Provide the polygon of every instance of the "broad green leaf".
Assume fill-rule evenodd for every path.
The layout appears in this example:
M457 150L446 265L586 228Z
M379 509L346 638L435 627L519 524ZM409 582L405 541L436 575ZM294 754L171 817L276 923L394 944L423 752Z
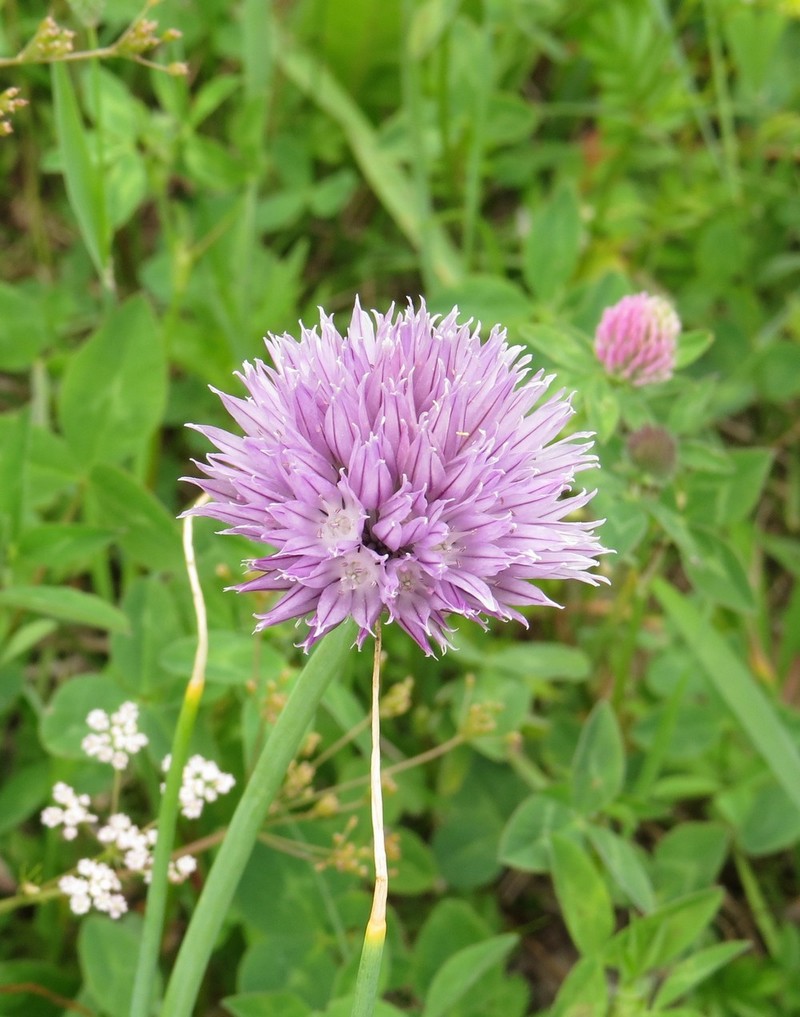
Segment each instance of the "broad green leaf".
M85 625L114 632L124 632L128 630L128 620L120 610L98 596L68 587L41 586L13 586L0 591L0 605L18 610L39 614L76 624Z
M252 992L240 993L222 1000L222 1007L234 1017L309 1017L313 1012L311 1007L298 996L290 992Z
M111 232L109 226L101 173L92 163L83 122L67 64L56 60L51 66L56 131L69 201L78 223L83 240L100 277L106 287L110 286L113 278L110 261Z
M119 462L141 451L162 418L166 397L167 370L165 352L159 326L147 301L138 295L110 311L100 328L70 359L61 388L59 415L64 434L73 452L87 467L97 462Z
M394 895L413 896L433 891L438 878L438 869L431 851L427 844L410 829L400 828L398 832L399 848L400 846L399 859L393 864L397 871L391 878Z
M588 829L588 837L601 859L604 866L614 882L621 889L637 908L646 913L655 908L655 897L650 879L638 853L630 842L607 828L590 825Z
M572 799L577 810L585 814L590 814L600 811L617 797L623 785L625 773L625 758L621 735L613 709L608 701L602 699L593 709L582 729L572 764Z
M770 854L787 849L800 840L800 810L795 809L785 790L775 783L770 775L763 774L758 777L724 791L716 798L716 804L722 816L734 829L737 842L749 857Z
M518 937L512 933L491 938L464 948L449 958L435 976L429 988L422 1017L442 1017L450 1012L452 1007L465 997L473 987L489 970L503 962L517 943Z
M783 724L774 707L740 659L692 602L664 581L657 578L653 585L653 590L669 618L676 627L701 665L715 690L727 705L756 749L766 761L776 779L783 787L796 808L800 809L800 753L792 736Z
M631 980L640 978L645 974L670 963L693 943L704 932L719 910L724 894L720 888L709 888L673 901L642 917L633 917L629 925L615 936L609 945L606 961L617 966L621 966Z
M550 302L562 292L575 270L580 254L582 235L582 226L577 194L571 186L562 185L548 202L534 210L528 235L525 241L523 256L523 273L528 286L538 299L544 302Z
M771 449L757 448L732 449L729 453L733 466L733 475L719 486L717 502L717 518L720 523L727 524L747 519L759 501L775 455Z
M557 996L550 1013L551 1017L605 1017L608 1007L608 985L604 970L600 961L592 957L582 957L574 964L559 989Z
M521 327L519 331L522 338L531 349L544 356L548 362L579 375L589 375L594 368L596 362L589 337L576 330L562 325L535 322Z
M499 857L502 863L524 871L543 872L549 870L550 860L549 846L551 835L556 832L564 832L576 827L577 813L557 800L544 794L535 794L523 801L511 816L503 832L499 847Z
M140 578L131 583L124 598L123 607L130 622L130 632L113 634L111 641L111 665L115 676L123 687L130 691L132 698L162 700L166 697L167 687L175 684L175 679L161 666L160 659L164 647L173 642L183 630L176 606L174 592L156 577ZM181 679L191 674L191 665L189 670Z
M654 1007L666 1007L680 998L744 952L752 947L751 941L736 940L716 944L701 950L685 959L675 966L661 985L654 1000Z
M0 285L0 360L0 371L22 371L28 369L35 359L50 341L51 337L42 303L41 294L19 283L13 286L3 282Z
M255 679L264 680L277 678L286 665L286 660L268 644L250 634L239 634L225 630L211 630L209 634L209 649L206 676L207 681L227 685L243 685ZM170 673L188 678L192 670L196 646L196 636L189 636L178 639L166 646L159 656L159 665Z
M79 675L71 678L59 686L43 710L40 721L40 737L47 751L53 755L75 759L86 759L85 753L81 747L82 739L90 732L85 721L92 709L98 708L110 713L116 711L125 699L124 694L111 679L97 675Z
M93 467L89 476L88 496L92 505L94 518L105 526L114 530L115 541L134 562L154 572L184 572L184 566L179 523L157 498L130 475L116 466L98 464Z
M78 957L85 985L106 1017L128 1017L136 967L130 960L138 954L142 922L141 915L130 913L115 921L106 915L92 914L81 920L78 936Z
M51 766L47 759L35 763L21 766L10 775L4 778L0 787L0 835L17 828L35 812L45 805L49 797L52 784Z
M571 938L582 954L596 957L605 947L614 931L614 912L609 892L603 879L585 849L563 833L555 833L550 838L551 866L555 891L563 917Z
M108 529L77 523L64 524L54 523L45 523L26 530L22 535L18 547L18 554L27 568L43 568L50 572L62 575L86 570L97 555L111 543L112 534Z

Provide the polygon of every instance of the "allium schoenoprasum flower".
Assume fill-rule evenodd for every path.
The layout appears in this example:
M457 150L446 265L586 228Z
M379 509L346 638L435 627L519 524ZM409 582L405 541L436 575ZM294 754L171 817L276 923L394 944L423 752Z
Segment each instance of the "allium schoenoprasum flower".
M595 352L610 375L629 381L637 387L667 380L673 375L678 337L681 331L681 322L671 304L662 297L643 292L635 295L627 296L605 310L595 334Z
M486 341L453 310L442 319L429 314L424 304L395 314L364 313L357 300L348 329L342 334L323 312L319 328L301 328L300 342L286 334L265 340L272 363L245 363L240 377L248 393L245 399L218 393L243 436L212 426L194 426L218 448L199 467L205 476L194 481L212 500L194 511L223 521L231 532L274 547L274 553L248 563L260 575L236 587L241 591L283 591L284 596L258 619L258 629L289 619L306 619L305 649L350 615L358 623L360 645L382 614L405 629L426 653L449 645L448 616L524 620L517 607L555 604L535 583L542 579L578 579L595 585L599 578L591 572L603 550L594 531L598 523L570 517L589 503L593 492L570 493L576 474L596 465L589 433L557 438L573 411L565 392L548 393L554 376L529 372L530 355L507 344L505 329L495 325Z

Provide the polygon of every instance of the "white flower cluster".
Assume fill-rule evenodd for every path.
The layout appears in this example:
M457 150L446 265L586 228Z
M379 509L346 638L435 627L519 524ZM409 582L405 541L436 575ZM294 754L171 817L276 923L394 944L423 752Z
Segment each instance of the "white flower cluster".
M134 702L125 702L111 715L100 709L93 709L87 717L87 723L93 733L86 736L81 743L86 754L112 766L115 770L123 770L127 767L130 756L139 752L148 742L148 737L138 730L138 708Z
M77 915L84 915L92 908L108 914L112 918L118 918L127 911L127 902L120 892L122 888L119 878L109 866L103 863L84 858L79 861L77 867L78 876L66 875L59 880L59 887L70 899L70 909Z
M179 796L182 814L187 818L198 819L206 802L213 802L221 795L227 794L236 783L232 775L221 771L216 763L194 754L188 761L184 768ZM169 770L172 757L168 755L163 761L162 768L165 773Z
M98 841L108 846L115 845L123 854L123 863L129 871L143 874L146 883L150 883L154 849L157 838L157 831L154 827L143 831L131 821L130 817L122 813L111 815L106 825L97 832ZM168 879L174 883L181 883L197 869L196 859L190 855L183 855L169 863Z
M133 702L125 702L111 715L100 709L94 709L87 716L87 724L91 731L82 741L82 748L90 757L94 757L120 771L125 769L131 756L139 752L149 741L138 729L138 708ZM93 908L117 919L127 911L127 903L121 893L122 885L116 872L107 863L84 858L78 862L77 873L62 877L58 883L60 890L69 897L70 908L77 915L85 914ZM154 851L158 833L155 827L141 829L125 813L114 813L100 829L91 831L112 857L112 861L129 872L141 875L146 883L151 882ZM180 793L181 812L188 818L199 818L205 802L211 802L231 790L235 782L233 775L221 772L216 763L195 754L184 768ZM41 821L47 828L63 827L63 837L69 841L76 838L80 824L95 825L99 818L90 811L91 802L88 794L80 794L64 782L57 782L53 788L54 803L41 812ZM197 861L192 855L184 854L169 862L168 877L172 883L182 883L197 869ZM170 760L168 756L163 763L164 772L168 771Z
M46 826L52 828L63 826L63 837L67 840L73 840L77 835L79 825L83 823L93 823L97 821L97 817L89 811L90 801L89 794L79 794L70 786L63 782L57 782L54 786L52 792L56 805L46 807L41 814L41 822Z

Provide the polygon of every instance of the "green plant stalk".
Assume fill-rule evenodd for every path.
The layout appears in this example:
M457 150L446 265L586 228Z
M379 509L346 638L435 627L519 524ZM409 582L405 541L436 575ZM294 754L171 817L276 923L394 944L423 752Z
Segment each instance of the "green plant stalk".
M419 266L425 292L430 290L435 278L431 259L430 226L432 222L432 206L429 183L429 169L426 154L424 122L424 114L422 106L420 57L412 51L409 42L411 35L410 30L414 6L409 0L405 0L403 7L405 50L401 64L402 95L408 114L414 151L411 180L416 196L416 214L420 223L420 244L418 248Z
M353 1008L350 1017L372 1017L378 994L378 985L386 933L386 907L388 891L388 871L383 820L380 750L380 688L381 630L379 620L376 627L372 681L372 700L371 717L372 747L370 765L371 814L372 818L375 873L375 883L373 901L366 929L357 978Z
M259 756L233 817L181 946L159 1017L190 1017L217 936L270 805L278 791L328 685L342 667L354 637L354 623L346 621L324 639L301 672L287 702Z
M205 604L197 572L192 537L192 519L190 515L184 520L183 537L184 552L197 622L198 637L192 673L186 689L171 748L171 760L158 817L158 834L155 847L130 1012L130 1017L149 1017L153 998L169 887L169 865L174 842L179 810L179 797L184 769L189 753L189 748L204 687L208 648L208 637Z

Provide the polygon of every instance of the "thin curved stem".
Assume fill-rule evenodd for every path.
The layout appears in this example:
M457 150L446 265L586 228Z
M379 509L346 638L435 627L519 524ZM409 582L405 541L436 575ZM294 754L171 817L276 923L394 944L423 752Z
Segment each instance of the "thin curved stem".
M352 1017L372 1017L378 993L378 983L386 931L386 908L388 892L388 871L384 836L380 752L380 685L381 639L380 621L377 621L376 629L372 684L372 704L371 715L372 747L370 765L370 783L375 872L375 882L372 906L366 929L357 979Z

